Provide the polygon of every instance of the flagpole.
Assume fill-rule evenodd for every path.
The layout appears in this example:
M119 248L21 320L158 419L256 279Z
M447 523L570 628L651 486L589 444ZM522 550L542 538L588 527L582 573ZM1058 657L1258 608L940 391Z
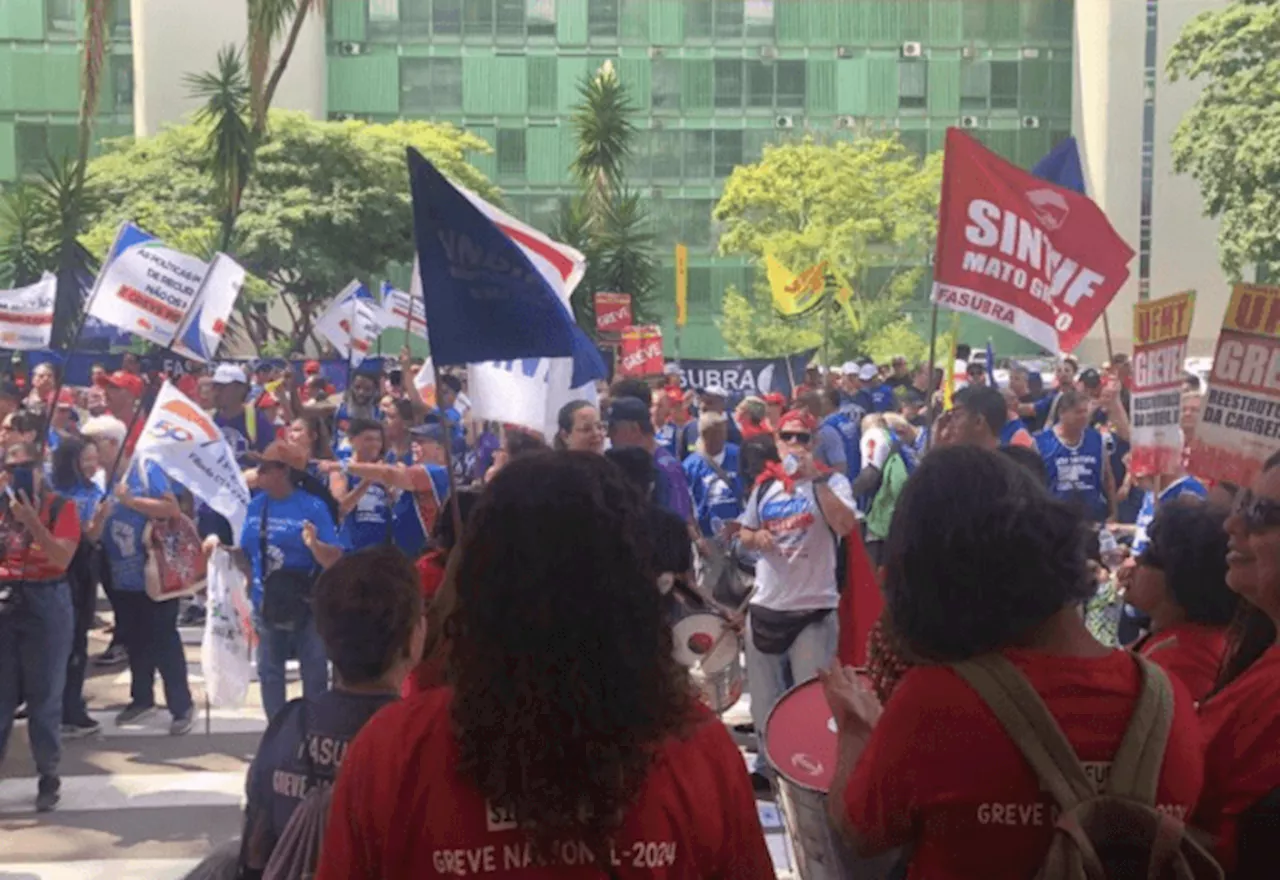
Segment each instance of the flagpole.
M928 367L929 372L927 406L927 444L926 448L932 448L935 442L935 433L933 429L936 416L936 409L934 403L934 398L938 390L935 385L936 365L936 344L937 340L939 308L935 300L932 306L931 313L931 322Z
M1102 317L1105 341L1109 363L1114 361L1114 356L1111 332L1109 323L1108 312L1104 309Z
M440 366L433 358L432 362L435 381L436 397L436 408L439 413L445 436L441 439L449 484L449 504L453 521L455 540L461 540L463 527L457 481L453 465L453 454L452 447L453 441L452 430L453 426L444 409L440 404L441 380L442 375Z

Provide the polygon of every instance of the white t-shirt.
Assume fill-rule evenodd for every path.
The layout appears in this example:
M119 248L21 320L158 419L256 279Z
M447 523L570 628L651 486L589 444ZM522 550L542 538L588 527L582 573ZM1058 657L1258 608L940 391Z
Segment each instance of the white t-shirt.
M756 569L756 590L751 604L779 611L802 611L835 608L840 602L835 578L837 542L834 535L816 501L813 481L798 483L793 493L788 493L780 480L767 485L763 498L758 487L754 490L741 521L748 529L767 529L774 537L775 547L760 556ZM828 486L839 500L852 511L855 507L849 480L842 474L834 473L829 476Z

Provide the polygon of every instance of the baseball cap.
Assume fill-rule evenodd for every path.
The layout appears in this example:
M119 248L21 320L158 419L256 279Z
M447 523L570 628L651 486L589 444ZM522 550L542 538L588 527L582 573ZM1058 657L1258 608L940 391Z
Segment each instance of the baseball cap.
M217 385L234 384L232 383L248 384L248 379L242 366L231 364L220 364L216 369L213 378L213 383Z
M712 384L702 387L699 393L703 396L717 397L723 399L728 399L728 393L720 384Z
M767 405L772 405L784 407L788 404L785 395L779 392L772 392L764 395L763 400Z
M57 406L60 408L74 408L76 405L76 397L74 392L68 388L62 388L59 392L57 399Z
M431 441L443 445L444 441L444 430L442 425L438 421L433 423L412 426L409 431L410 436L416 439Z
M315 360L307 360L303 367L303 373L308 376L320 373L321 367L319 362Z
M112 373L103 376L98 380L101 387L113 387L128 391L136 397L141 397L146 387L141 377L123 370L118 370Z
M1099 371L1093 368L1087 368L1079 375L1079 382L1083 385L1091 388L1098 387L1101 383L1101 377Z
M858 378L862 381L871 381L878 377L879 373L878 368L873 364L869 363L863 365L858 372Z
M842 373L847 376L857 376L859 373L859 365L854 361L849 361L844 363L841 369Z
M643 427L651 424L649 408L644 402L634 398L624 397L615 400L610 407L608 415L608 422L610 426L623 422L635 422Z

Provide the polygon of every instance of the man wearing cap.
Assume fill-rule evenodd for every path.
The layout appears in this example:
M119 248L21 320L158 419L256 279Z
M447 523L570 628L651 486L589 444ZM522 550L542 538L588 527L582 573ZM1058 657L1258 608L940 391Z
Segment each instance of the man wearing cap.
M710 412L728 415L728 404L729 394L721 385L713 383L702 388L698 395L698 413L703 414ZM692 450L696 446L699 433L699 427L695 419L685 426L685 439L684 448ZM740 444L742 440L742 434L733 419L727 419L727 443Z
M743 489L739 475L739 446L728 441L728 418L723 412L703 411L697 422L700 436L695 449L683 462L683 468L693 496L697 521L705 537L717 537L725 525L736 521L741 514Z
M658 445L648 406L644 401L631 397L619 397L613 401L608 417L608 430L611 443L614 447L637 447L645 449L653 458L656 471L653 502L681 517L682 521L692 522L692 498L684 471L681 465L667 449Z
M274 438L274 431L269 424L259 424L259 415L254 408L246 406L249 389L249 382L243 366L225 363L217 367L213 377L215 400L214 422L219 427L242 467L254 464Z
M350 457L350 444L346 434L351 419L381 420L381 412L377 404L378 394L381 378L380 374L370 369L361 369L352 375L346 394L340 404L331 401L304 403L292 383L288 383L293 412L300 415L326 419L333 417L334 433L334 449L340 458Z
M137 374L123 370L119 370L113 373L103 375L99 380L99 385L105 395L108 412L123 423L132 427L126 440L125 453L130 455L144 426L145 419L140 416L135 419L135 411L146 390L145 381Z
M873 363L869 362L862 365L859 369L858 378L862 387L866 392L871 404L869 411L876 413L890 412L894 410L893 388L881 380L879 368Z

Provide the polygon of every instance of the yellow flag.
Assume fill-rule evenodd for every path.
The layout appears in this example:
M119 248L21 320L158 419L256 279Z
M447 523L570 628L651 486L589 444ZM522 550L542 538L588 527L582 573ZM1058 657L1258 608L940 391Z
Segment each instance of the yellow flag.
M676 298L676 326L683 327L687 322L688 267L688 248L682 244L677 244L675 248Z
M860 323L855 311L852 306L853 291L848 287L842 287L835 295L835 300L842 310L849 322L851 327L856 333L860 328Z
M827 262L809 268L797 276L792 273L770 254L766 254L766 268L775 309L784 317L799 317L815 309L821 302L824 291L824 282Z
M955 366L959 327L958 313L952 313L950 333L951 339L950 354L944 366L943 393L943 411L952 410L955 387Z

